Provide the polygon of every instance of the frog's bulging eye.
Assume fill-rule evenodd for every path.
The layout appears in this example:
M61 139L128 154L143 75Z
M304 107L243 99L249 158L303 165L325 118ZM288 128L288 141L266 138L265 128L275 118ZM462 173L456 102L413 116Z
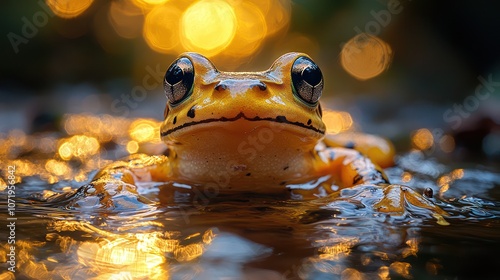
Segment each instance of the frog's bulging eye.
M169 102L172 105L176 105L180 103L184 100L191 95L194 81L194 68L192 62L187 58L183 57L178 59L170 66L165 75L164 80L164 89Z
M294 63L292 67L291 74L292 81L293 87L293 92L299 99L303 101L308 105L312 106L317 104L320 97L322 93L323 87L323 80L322 73L320 69L313 61L306 57L299 57Z

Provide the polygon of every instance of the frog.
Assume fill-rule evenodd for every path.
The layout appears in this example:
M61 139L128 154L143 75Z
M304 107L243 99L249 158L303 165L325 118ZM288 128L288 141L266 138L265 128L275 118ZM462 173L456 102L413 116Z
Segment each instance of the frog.
M136 192L136 185L141 182L172 182L184 188L210 188L216 193L240 193L287 194L296 199L318 199L325 202L341 198L340 191L347 189L357 189L356 196L377 195L375 202L371 206L375 211L391 213L404 213L408 206L423 208L442 215L447 214L426 197L407 186L390 183L383 169L393 164L394 150L392 143L384 138L363 133L329 134L322 119L322 107L320 101L324 86L323 75L320 68L306 53L293 52L282 55L267 70L258 72L227 72L218 70L208 58L198 53L189 52L180 55L167 69L163 81L165 95L167 100L160 129L160 136L167 148L163 155L152 155L136 154L124 160L117 161L99 171L91 182L79 190L80 198L99 194L101 206L108 207L113 205L112 193L123 191Z

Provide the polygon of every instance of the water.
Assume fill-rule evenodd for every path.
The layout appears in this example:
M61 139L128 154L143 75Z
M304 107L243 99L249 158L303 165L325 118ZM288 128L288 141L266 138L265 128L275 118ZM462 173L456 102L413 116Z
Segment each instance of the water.
M34 178L17 185L15 215L16 279L326 279L496 279L500 258L497 252L500 244L500 206L498 194L499 174L481 169L451 169L415 151L400 158L397 166L386 171L393 182L409 185L421 193L426 188L432 189L434 201L451 214L444 218L449 225L443 226L430 213L417 209L402 216L392 216L374 211L364 206L366 201L349 199L349 193L330 203L294 200L289 198L251 194L206 196L195 196L173 184L140 186L138 195L126 191L116 192L113 196L114 207L97 209L91 195L86 200L79 196L76 208L74 192L81 183L72 181L63 181L50 185ZM9 251L7 244L1 243L2 270L8 268L5 257ZM55 200L47 199L52 194L45 189L73 194ZM2 210L6 208L6 195L2 192L1 200ZM0 239L7 240L9 232L2 229ZM1 279L9 279L13 275L3 271ZM0 219L5 222L9 216L3 210Z

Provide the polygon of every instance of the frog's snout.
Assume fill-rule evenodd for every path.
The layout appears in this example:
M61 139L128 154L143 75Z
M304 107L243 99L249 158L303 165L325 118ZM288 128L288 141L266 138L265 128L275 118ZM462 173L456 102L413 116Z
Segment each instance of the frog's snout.
M242 80L236 80L229 79L225 80L221 80L215 85L214 89L219 92L226 91L234 93L243 93L249 90L253 90L254 91L258 90L262 91L266 91L267 87L265 83L259 80L254 79Z

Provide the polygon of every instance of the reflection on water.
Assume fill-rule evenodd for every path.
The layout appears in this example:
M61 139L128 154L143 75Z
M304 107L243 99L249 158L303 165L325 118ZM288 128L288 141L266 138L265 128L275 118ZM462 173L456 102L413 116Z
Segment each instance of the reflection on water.
M27 135L16 130L0 140L0 156L6 165L16 165L16 277L20 279L333 279L434 279L494 278L499 260L497 249L500 242L500 196L499 190L500 174L478 168L453 168L428 158L419 150L399 157L396 166L386 170L393 183L407 185L422 193L449 213L448 217L434 217L423 209L409 209L403 216L393 216L371 210L369 198L363 194L374 190L368 186L341 191L334 201L291 199L287 197L251 194L219 195L200 199L183 184L170 182L162 185L142 183L136 187L107 184L106 190L111 207L102 207L103 200L92 194L97 190L85 184L98 168L121 156L138 151L158 155L157 122L150 120L128 120L104 116L73 115L65 117L64 128L69 135L63 137L49 134ZM12 279L12 274L6 270L10 245L2 241L0 248L1 279ZM7 181L4 173L0 185L0 206L7 209ZM3 226L0 240L6 240L9 234ZM0 220L7 221L7 212L1 211ZM136 145L131 152L131 141Z
M61 201L48 205L38 206L27 200L17 205L17 276L38 279L241 279L332 279L404 279L436 277L479 276L494 272L492 265L498 258L494 250L500 241L498 237L500 205L487 199L445 196L437 202L453 215L447 219L451 226L444 227L423 216L392 217L360 207L358 202L345 200L318 207L308 202L257 195L221 196L204 205L185 203L185 198L179 198L177 202L161 197L172 193L171 186L165 185L144 193L152 200L146 203L131 199L131 205L109 209L91 209L65 210L56 207ZM466 192L475 186L476 194L483 194L498 182L498 174L475 170L460 170L438 176L450 176L448 191ZM410 184L414 181L422 187L431 176L409 170L389 170L392 177L398 176ZM4 243L1 255L5 257L8 247ZM492 259L475 259L479 253ZM472 181L482 181L481 188ZM27 190L30 184L24 184L21 189ZM459 266L467 261L468 267ZM411 164L402 162L400 167ZM435 183L434 188L443 188ZM2 219L7 220L3 212Z

